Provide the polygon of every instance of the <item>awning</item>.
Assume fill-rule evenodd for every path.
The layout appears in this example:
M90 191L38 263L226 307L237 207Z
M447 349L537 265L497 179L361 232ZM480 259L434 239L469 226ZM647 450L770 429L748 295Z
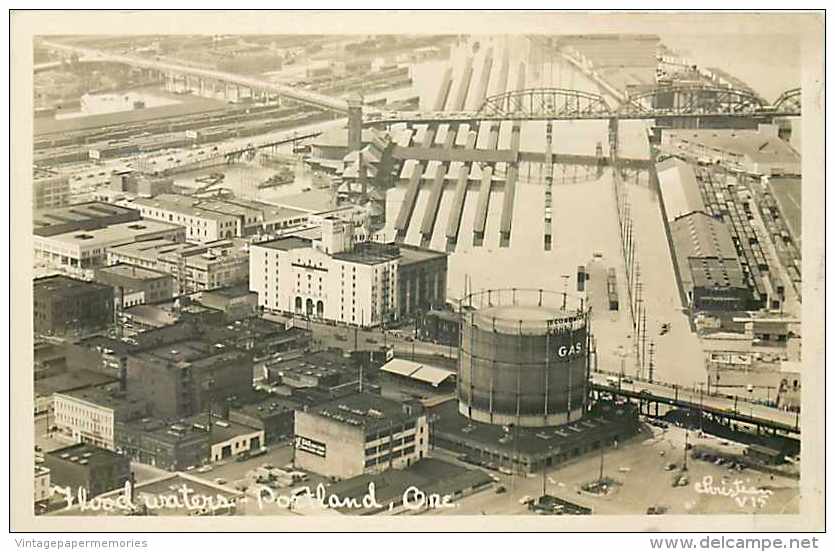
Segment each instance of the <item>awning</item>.
M455 374L453 372L439 368L422 364L404 359L399 359L395 358L390 361L381 367L382 371L426 383L436 387Z

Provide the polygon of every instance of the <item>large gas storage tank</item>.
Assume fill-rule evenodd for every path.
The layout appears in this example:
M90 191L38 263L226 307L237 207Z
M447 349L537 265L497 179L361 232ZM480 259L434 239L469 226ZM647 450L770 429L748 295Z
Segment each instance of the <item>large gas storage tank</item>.
M458 388L459 412L472 420L485 423L531 427L555 426L580 419L584 413L588 394L589 370L587 350L589 345L588 314L582 299L568 294L535 289L503 289L479 292L465 297L461 303L461 334L458 369Z

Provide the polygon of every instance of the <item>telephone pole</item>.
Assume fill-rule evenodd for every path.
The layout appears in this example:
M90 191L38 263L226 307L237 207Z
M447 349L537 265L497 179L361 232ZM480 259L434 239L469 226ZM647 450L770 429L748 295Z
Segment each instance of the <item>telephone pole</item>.
M654 341L650 341L649 347L648 375L648 379L649 383L654 383L654 351L655 347L654 345Z
M640 363L641 371L641 377L644 373L646 354L646 315L646 305L643 306L642 313L642 338L641 336L642 344L641 359Z

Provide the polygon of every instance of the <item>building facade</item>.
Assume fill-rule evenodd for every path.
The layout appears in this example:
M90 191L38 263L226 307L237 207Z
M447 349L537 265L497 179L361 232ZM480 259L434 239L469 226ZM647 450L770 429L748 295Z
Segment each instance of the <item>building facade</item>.
M130 478L130 462L128 457L90 444L82 443L60 448L45 454L45 465L50 471L51 484L69 491L77 500L77 494L82 488L90 498L108 491L123 487Z
M100 268L95 271L95 280L114 288L116 309L121 309L141 304L150 304L165 301L174 297L175 283L172 275L146 268L125 264L119 264Z
M52 494L51 489L51 485L50 470L47 468L40 465L35 465L34 470L34 503L36 504L47 501L51 498Z
M184 230L181 226L155 221L138 221L134 222L119 223L103 227L80 231L71 231L43 236L36 233L33 237L35 261L66 271L92 275L94 269L106 264L108 250L112 247L159 238L167 239L177 242L184 240Z
M446 284L446 255L419 248L372 242L355 243L352 223L332 217L322 221L321 238L288 236L250 246L250 289L258 293L259 305L265 309L364 327L380 326L434 303L445 302Z
M79 280L61 275L34 279L34 330L36 334L49 335L64 335L101 329L113 323L113 311L114 297L113 288L97 283Z
M400 468L410 465L428 455L429 428L425 413L418 403L400 402L368 394L355 394L303 411L296 411L294 431L295 465L318 474L345 479L368 473Z
M129 396L125 392L93 388L63 393L54 393L53 398L55 424L59 430L70 436L75 442L92 444L105 449L115 450L114 428L116 421L127 420L144 417L147 413L147 405L145 401L135 396Z
M126 422L116 422L116 450L135 461L170 471L181 471L207 463L209 459L209 442L208 433L179 422L170 423L157 419L145 419Z
M47 175L36 175L33 181L33 207L35 210L48 209L63 207L70 204L71 195L70 188L69 177L65 175L51 174Z
M201 199L173 194L162 194L150 199L138 199L135 203L143 217L177 224L185 226L188 240L204 243L235 237L251 236L265 232L272 232L306 223L308 214L301 210L276 206L260 202L241 199Z
M153 415L165 418L181 418L209 410L212 405L221 406L228 399L245 395L251 389L253 377L252 353L228 348L224 344L212 343L197 339L190 339L171 343L127 356L127 380L129 389L134 389L147 400Z
M185 294L237 285L246 284L249 273L249 257L246 246L238 240L227 239L203 244L178 243L170 240L151 240L108 249L108 264L125 263L158 271L171 275L176 281L175 291L179 294Z

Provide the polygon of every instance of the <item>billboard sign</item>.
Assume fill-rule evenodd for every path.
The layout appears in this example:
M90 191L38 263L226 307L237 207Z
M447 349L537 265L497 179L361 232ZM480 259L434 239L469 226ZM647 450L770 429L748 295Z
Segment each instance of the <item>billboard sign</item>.
M100 151L91 149L88 153L88 158L92 160L99 160L100 158Z
M295 449L299 451L303 451L323 458L326 457L326 444L312 439L297 435L295 438Z

